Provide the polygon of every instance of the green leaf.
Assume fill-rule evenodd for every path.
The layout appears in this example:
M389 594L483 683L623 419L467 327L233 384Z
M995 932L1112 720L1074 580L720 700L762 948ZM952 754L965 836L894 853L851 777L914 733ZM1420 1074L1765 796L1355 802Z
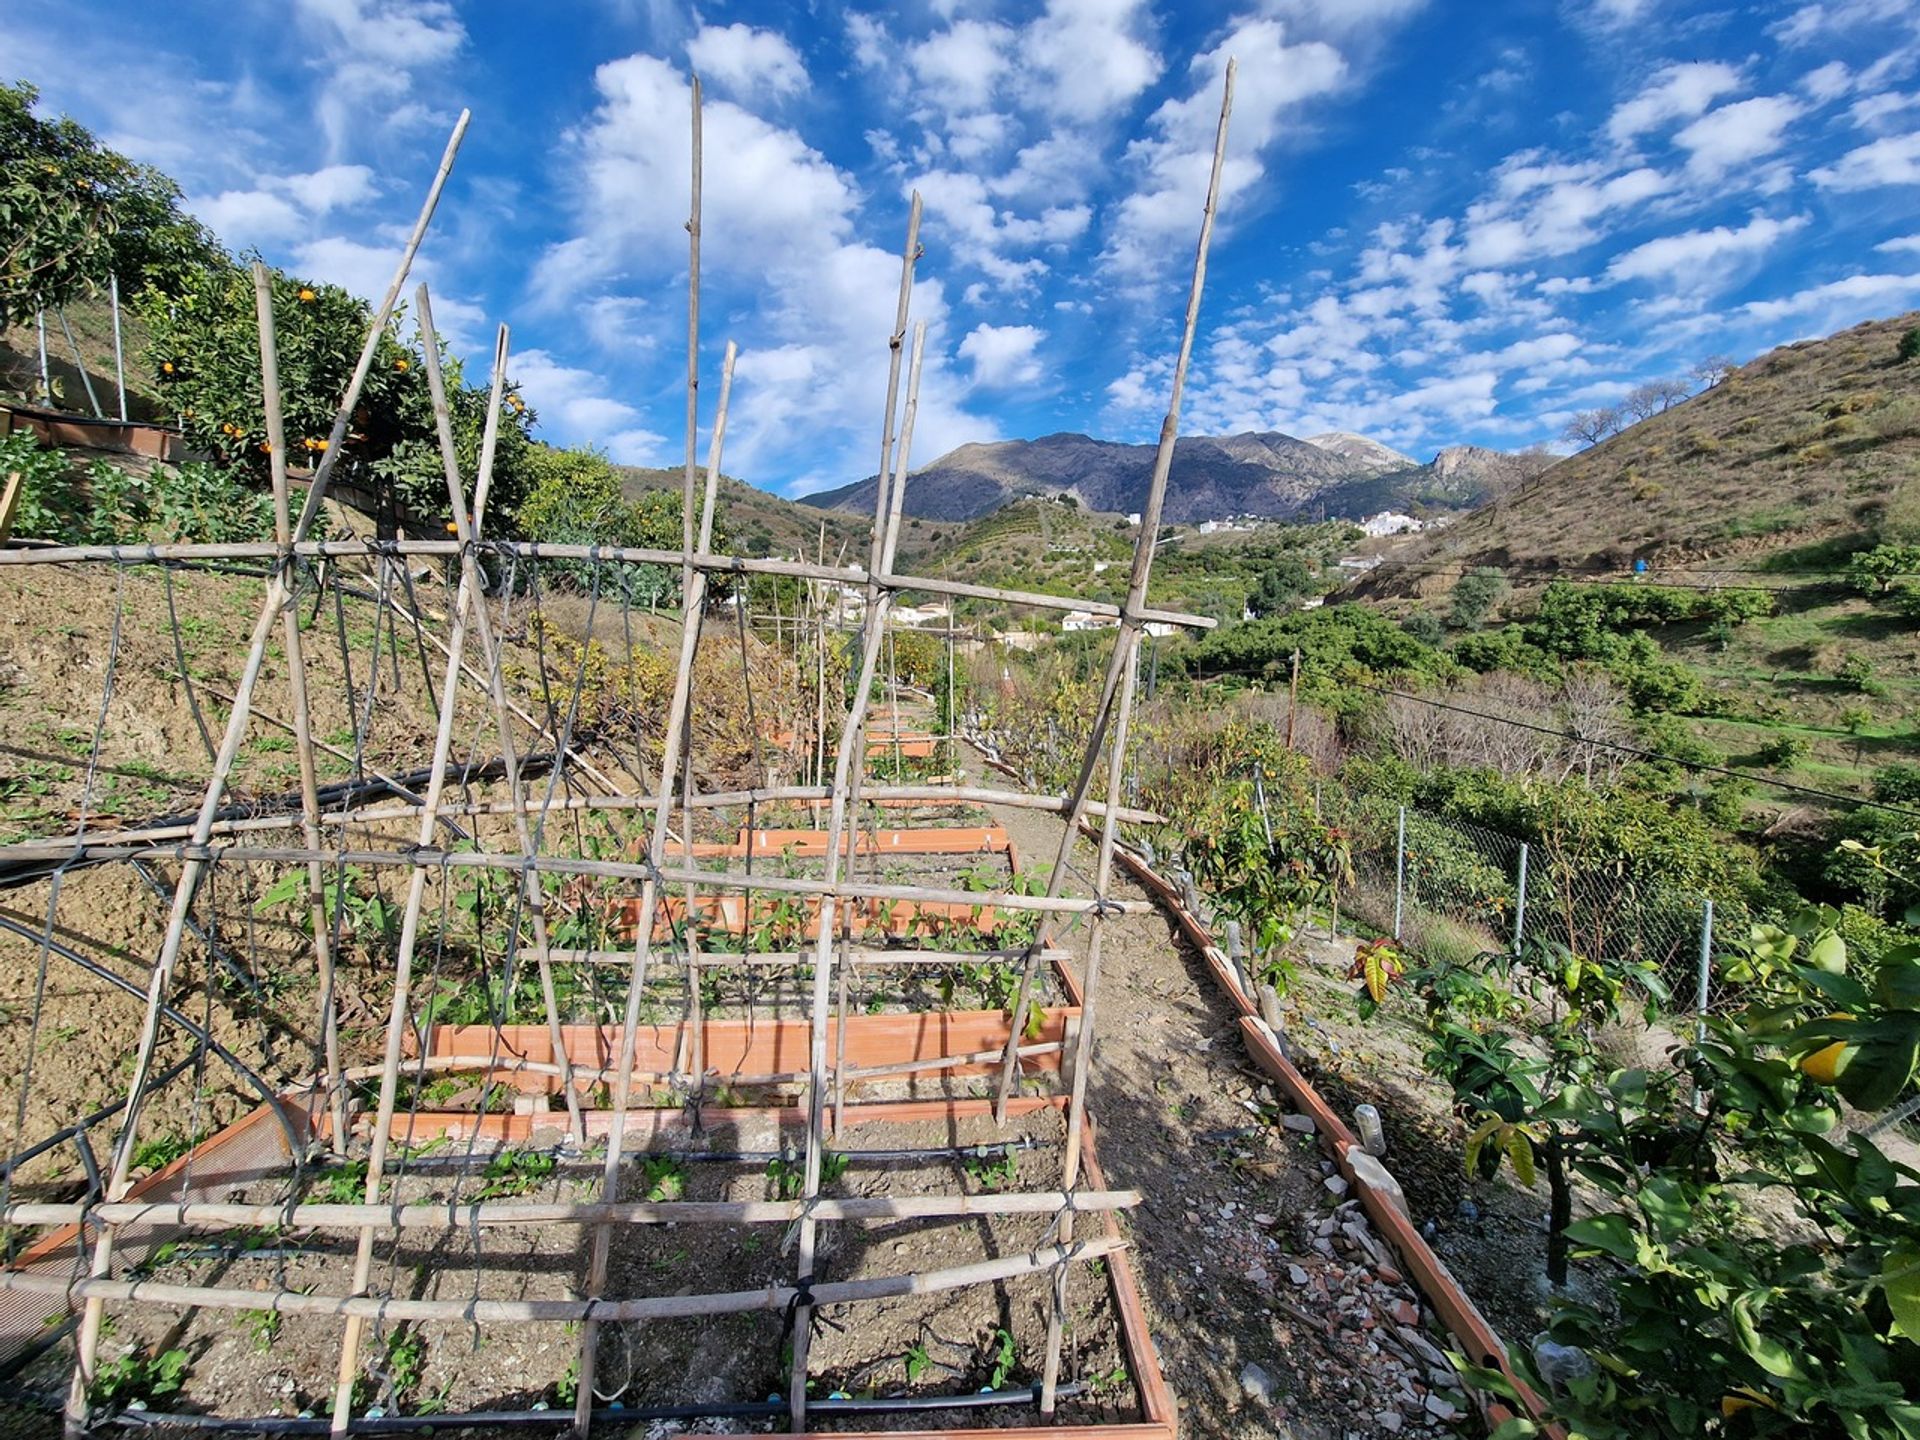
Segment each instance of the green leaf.
M1847 956L1845 940L1837 933L1829 932L1818 939L1811 948L1807 957L1807 963L1819 970L1831 974L1845 973Z
M1506 1153L1516 1175L1524 1187L1532 1188L1536 1177L1532 1142L1523 1130L1515 1127L1508 1130L1504 1138Z
M1686 1232L1692 1221L1692 1207L1678 1181L1669 1176L1657 1174L1650 1178L1638 1196L1641 1210L1647 1217L1656 1239L1669 1244Z
M1803 1373L1785 1346L1770 1336L1761 1333L1754 1318L1753 1310L1756 1297L1764 1295L1765 1291L1750 1291L1734 1299L1730 1310L1735 1338L1745 1352L1768 1373L1780 1379L1799 1379Z
M1864 1111L1879 1111L1896 1102L1920 1063L1920 1014L1894 1015L1857 1027L1851 1041L1857 1046L1847 1065L1836 1077L1836 1086L1849 1103Z
M1910 1342L1920 1343L1920 1248L1904 1247L1888 1253L1879 1282L1895 1318L1895 1331Z
M1606 1214L1576 1221L1567 1227L1566 1236L1574 1244L1594 1249L1629 1262L1637 1260L1639 1249L1638 1241L1628 1220L1620 1214Z

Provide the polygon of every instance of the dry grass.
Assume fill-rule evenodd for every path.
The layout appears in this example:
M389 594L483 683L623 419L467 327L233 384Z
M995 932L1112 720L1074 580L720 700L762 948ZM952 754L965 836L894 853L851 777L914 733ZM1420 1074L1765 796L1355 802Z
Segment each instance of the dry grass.
M1556 465L1516 491L1405 550L1361 588L1375 596L1443 594L1466 567L1489 565L1544 578L1560 567L1628 568L1637 557L1668 565L1758 555L1855 531L1897 538L1920 535L1920 364L1897 361L1898 337L1920 322L1917 312L1856 327L1825 339L1782 347L1736 370L1722 384Z

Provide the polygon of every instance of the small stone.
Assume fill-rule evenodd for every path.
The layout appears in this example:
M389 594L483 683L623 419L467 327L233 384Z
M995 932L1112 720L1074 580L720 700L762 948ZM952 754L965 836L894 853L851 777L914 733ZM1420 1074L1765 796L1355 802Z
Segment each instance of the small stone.
M1429 1393L1423 1405L1428 1414L1443 1422L1449 1422L1458 1418L1461 1412L1450 1402L1436 1393Z
M1313 1134L1317 1128L1311 1116L1295 1113L1290 1113L1282 1118L1282 1126L1289 1131L1300 1134Z
M1399 1270L1388 1264L1381 1264L1376 1266L1375 1273L1382 1283L1392 1286L1397 1286L1404 1283L1404 1278Z
M1389 1434L1396 1434L1400 1432L1404 1423L1403 1417L1397 1410L1383 1410L1374 1415L1374 1420L1379 1429Z
M1252 1217L1255 1224L1262 1226L1271 1226L1276 1223L1276 1216L1263 1212L1256 1212Z
M1268 1272L1264 1266L1256 1264L1247 1270L1245 1278L1250 1282L1256 1284L1265 1284L1269 1277Z
M1248 1398L1262 1404L1272 1404L1274 1385L1272 1377L1258 1364L1249 1362L1242 1367L1239 1376L1239 1382L1242 1390Z
M1310 1277L1305 1268L1297 1264L1288 1264L1288 1275L1291 1282L1298 1287L1307 1285Z
M1348 1181L1343 1177L1336 1175L1326 1176L1323 1182L1324 1188L1335 1197L1342 1197L1346 1194L1349 1187Z
M1417 1309L1409 1302L1402 1300L1396 1302L1391 1308L1390 1313L1397 1326L1410 1327L1419 1324L1419 1315Z

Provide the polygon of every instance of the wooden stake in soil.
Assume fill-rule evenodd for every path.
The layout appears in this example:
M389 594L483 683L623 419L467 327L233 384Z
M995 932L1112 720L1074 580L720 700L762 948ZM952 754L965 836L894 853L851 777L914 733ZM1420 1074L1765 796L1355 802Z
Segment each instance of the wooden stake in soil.
M331 943L331 921L324 902L324 869L320 859L307 861L308 901L319 990L319 1016L325 1077L325 1098L331 1119L329 1145L335 1155L344 1154L346 1135L345 1095L338 1035L335 975ZM270 278L265 264L256 260L252 267L260 345L265 422L270 455L276 538L283 546L291 545L292 533L282 401L277 363L277 347ZM289 601L283 611L282 638L287 667L292 724L299 766L303 841L313 851L321 847L317 780L301 627L291 598L293 561L290 550L282 564L288 579Z
M1164 418L1125 601L1121 608L1120 625L1098 703L1046 892L1056 895L1064 879L1091 783L1100 759L1116 693L1131 654L1132 642L1144 620L1143 609L1178 431L1179 415L1197 325L1223 166L1237 62L1228 59L1209 184L1167 414ZM1016 1044L1028 1012L1037 965L1031 958L1024 966L997 1095L996 1120L1003 1125L1017 1067Z
M626 1120L640 1017L679 770L677 761L688 716L693 667L707 588L707 571L694 571L690 590L683 594L681 645L663 736L659 785L653 799L654 812L648 852L650 872L642 882L634 951L613 1086L612 1114L602 1188L604 1198L617 1200ZM582 1327L575 1420L575 1432L583 1437L591 1426L598 1341L598 1321L588 1318ZM717 489L736 351L730 341L723 360L721 391L711 438L705 485L710 495ZM594 1234L586 1289L590 1298L601 1294L606 1285L612 1235L609 1227L599 1226Z
M821 897L813 980L807 1144L803 1196L811 1202L818 1194L823 1153L823 1115L826 1085L826 1020L834 947L834 919L849 808L857 783L851 772L865 760L865 726L893 591L882 591L869 608L858 681L839 741L827 835L826 890ZM793 1311L789 1402L793 1430L805 1429L805 1387L813 1305L806 1295L812 1286L816 1239L815 1223L803 1214L798 1233L798 1288L802 1294ZM873 556L874 566L884 568L890 561L900 522L925 338L924 321L916 326L895 482Z
M403 1037L406 1029L412 968L431 861L416 857L403 910L383 1059L376 1121L367 1163L365 1202L372 1205L379 1200L397 1094ZM431 844L448 765L466 635L484 598L477 593L478 566L462 564L442 686L431 776L420 810L417 844L423 851ZM496 435L485 438L470 514L458 472L451 422L426 286L416 292L417 319L424 339L425 361L457 537L468 548L484 515L492 476L490 467ZM364 1317L349 1313L343 1339L331 1420L331 1432L344 1435L350 1421ZM351 1291L364 1295L371 1278L375 1229L363 1229L356 1252ZM487 429L497 434L500 407L496 403L488 414Z

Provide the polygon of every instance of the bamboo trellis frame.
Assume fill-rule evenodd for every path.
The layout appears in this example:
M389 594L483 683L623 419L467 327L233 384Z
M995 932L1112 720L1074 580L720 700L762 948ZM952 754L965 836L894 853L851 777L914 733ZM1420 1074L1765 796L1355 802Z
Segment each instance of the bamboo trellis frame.
M793 1320L788 1406L794 1430L806 1429L810 1325L818 1307L1042 1276L1051 1286L1041 1412L1054 1411L1069 1266L1120 1250L1118 1237L1073 1238L1076 1213L1108 1215L1139 1203L1136 1191L1078 1188L1104 921L1151 905L1109 895L1117 824L1159 818L1120 803L1139 636L1150 622L1205 628L1211 621L1148 607L1146 596L1218 199L1234 73L1230 62L1173 387L1125 601L1116 605L899 573L896 565L927 327L909 322L922 202L913 194L900 278L869 551L864 564L827 565L823 536L815 561L714 554L713 521L736 350L727 343L702 490L699 485L700 86L693 85L686 448L679 550L483 539L508 359L506 327L497 335L487 423L474 473L462 474L426 286L415 297L455 538L445 541L308 540L375 352L425 235L468 123L461 115L371 327L300 515L292 515L270 287L264 266L253 267L275 508L272 543L0 548L0 565L264 563L267 587L194 819L0 846L0 866L174 859L181 865L162 942L149 971L144 1020L109 1172L86 1202L0 1206L0 1224L78 1226L94 1238L82 1273L64 1277L0 1270L0 1291L61 1295L81 1310L65 1416L67 1434L85 1434L106 1306L146 1304L338 1317L343 1321L330 1422L335 1435L349 1428L366 1326L392 1320L580 1323L575 1433L592 1426L601 1325L786 1309ZM315 1073L303 1092L329 1116L328 1141L338 1156L349 1142L348 1084L378 1080L361 1202L301 1207L299 1224L355 1234L353 1272L342 1294L187 1286L114 1278L115 1238L128 1227L229 1228L285 1221L285 1205L127 1202L131 1168L170 992L203 882L222 864L300 866L318 992ZM1115 643L1075 785L1063 796L972 785L867 783L868 725L897 599L914 591L1038 611L1085 610L1118 620ZM728 966L812 968L807 1070L763 1079L804 1083L805 1153L800 1196L768 1202L629 1201L621 1196L633 1084L686 1077L698 1106L700 972ZM680 574L679 644L656 778L629 794L596 768L551 713L544 723L508 693L504 647L482 560L668 566ZM446 615L431 768L417 804L320 804L308 660L295 611L303 563L338 565L355 559L386 566L443 560L459 577ZM997 1062L996 1123L1003 1126L1021 1063L1044 1054L1069 1059L1064 1177L1058 1188L1023 1193L841 1199L820 1194L829 1115L838 1129L850 1084ZM521 1071L558 1076L572 1138L583 1139L582 1082L611 1088L600 1198L583 1203L408 1204L384 1197L403 1077ZM811 628L815 694L792 705L789 732L808 784L770 784L756 748L754 787L706 792L694 785L690 747L695 667L711 581L721 576L800 580L807 603L791 620L796 669ZM416 964L432 941L427 895L436 878L464 870L511 876L516 907L511 958L525 917L554 1059L406 1055ZM858 879L860 809L883 805L1008 805L1061 816L1064 836L1040 895ZM876 1066L849 1061L850 977L859 964L948 965L960 956L1015 961L1023 968L1004 1047ZM579 1226L589 1250L583 1293L567 1300L407 1300L374 1292L376 1241L405 1230L474 1230L529 1223ZM674 886L692 914L697 895L733 892L798 897L819 907L816 938L789 951L681 951L696 1039L687 1069L662 1076L636 1069L636 1042L650 968L677 940L656 933ZM617 1228L672 1223L792 1225L796 1242L794 1282L750 1291L662 1296L606 1294ZM814 1274L819 1224L886 1218L996 1217L1057 1215L1057 1244L917 1274L829 1283ZM326 866L407 874L380 1065L349 1068L342 1057ZM780 803L826 805L821 879L767 872L696 866L692 838L699 815ZM968 905L1034 916L1032 942L1000 950L888 949L857 943L851 915L867 901ZM544 876L639 884L632 949L616 952L555 943L546 926ZM626 967L626 1007L610 1065L576 1065L563 1039L554 968ZM255 718L290 730L298 759L298 807L253 817L221 813L238 756ZM1061 1041L1022 1043L1038 967L1064 959L1049 924L1065 917L1091 920L1080 1024ZM645 857L607 861L544 852L546 818L623 812L646 818ZM461 695L482 698L504 774L505 799L454 798L465 773L453 758ZM848 587L865 589L852 682L829 772L826 647ZM434 844L444 822L492 816L511 820L512 849L455 851ZM288 674L288 720L278 722L258 708L260 680L277 630ZM1074 838L1087 816L1101 820L1091 895L1066 894ZM543 797L524 770L516 723L554 748ZM376 603L423 634L421 607L395 599L384 577ZM387 848L347 837L411 823L414 843ZM954 739L953 619L946 622L947 741ZM299 845L248 844L248 835L297 830ZM559 794L560 781L585 774L603 794ZM743 671L747 662L745 600L737 613ZM897 744L898 683L887 664ZM1105 802L1093 793L1104 762Z

